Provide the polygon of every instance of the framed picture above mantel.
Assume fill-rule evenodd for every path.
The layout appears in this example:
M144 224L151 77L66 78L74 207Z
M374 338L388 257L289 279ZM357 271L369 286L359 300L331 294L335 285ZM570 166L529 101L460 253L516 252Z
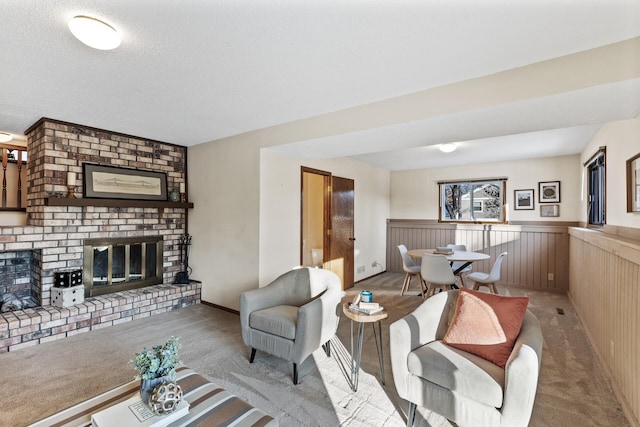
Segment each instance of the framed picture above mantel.
M640 212L640 153L626 161L627 185L627 212Z
M167 201L167 173L92 164L84 163L83 168L83 198L98 198L144 200Z

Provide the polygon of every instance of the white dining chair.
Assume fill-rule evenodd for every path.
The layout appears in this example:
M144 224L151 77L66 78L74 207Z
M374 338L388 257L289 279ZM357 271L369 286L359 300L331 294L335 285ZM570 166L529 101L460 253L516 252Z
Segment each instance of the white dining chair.
M403 263L403 269L406 273L401 291L402 296L408 290L411 280L414 276L418 278L419 283L421 290L423 296L426 293L426 289L423 278L422 279L420 265L415 264L412 259L407 253L407 249L405 245L401 244L402 245L398 245L398 249L401 255Z
M474 281L475 283L473 287L474 290L478 290L480 286L487 286L490 291L495 294L499 294L498 293L495 287L495 283L500 280L501 276L501 267L503 258L509 253L505 252L500 254L493 265L489 274L481 272L475 272L467 275L467 279Z
M461 285L462 287L466 287L464 280L465 275L472 271L472 264L469 262L468 266L462 269L456 273L456 270L460 269L466 262L458 262L460 261L451 263L451 268L454 273L456 277L460 279ZM451 248L455 251L467 251L466 245L460 244L448 244L447 247Z
M447 290L451 290L456 282L456 278L445 255L424 254L423 256L421 266L421 272L423 280L427 283L427 289L426 294L423 294L423 298L427 298L435 294L436 289Z

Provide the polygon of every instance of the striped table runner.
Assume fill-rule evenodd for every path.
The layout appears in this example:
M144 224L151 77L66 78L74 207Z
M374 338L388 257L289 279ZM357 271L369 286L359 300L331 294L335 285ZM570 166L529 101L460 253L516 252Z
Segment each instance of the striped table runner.
M188 415L171 423L169 427L190 427L194 426L205 427L259 427L266 426L271 427L278 426L277 420L216 385L187 367L179 367L177 371L177 382L183 390L184 396L190 406ZM123 385L80 403L28 426L31 427L91 427L91 415L101 410L128 399L139 392L140 381L132 381Z

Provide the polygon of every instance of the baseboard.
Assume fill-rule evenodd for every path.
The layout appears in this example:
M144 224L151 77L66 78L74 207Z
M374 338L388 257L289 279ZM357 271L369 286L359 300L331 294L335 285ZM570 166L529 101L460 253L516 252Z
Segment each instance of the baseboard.
M386 273L386 270L384 270L371 276L369 276L365 278L359 280L355 282L354 281L354 285L358 284L359 283L373 278L383 274Z
M604 370L605 375L616 397L622 408L623 412L629 423L633 427L640 427L640 422L636 418L618 385L612 372L607 364L605 359L597 347L589 329L582 315L577 308L570 291L568 291L567 295L576 313L593 351Z
M235 310L222 306L202 300L201 299L201 304L205 305L231 313L238 315L240 314L239 311Z

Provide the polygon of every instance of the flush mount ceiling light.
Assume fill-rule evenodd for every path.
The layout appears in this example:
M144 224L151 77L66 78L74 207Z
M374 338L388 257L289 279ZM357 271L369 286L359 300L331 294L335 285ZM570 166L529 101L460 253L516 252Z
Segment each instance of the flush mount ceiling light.
M447 153L453 152L457 147L455 143L444 143L439 146L440 151Z
M7 142L11 141L13 138L11 134L4 132L0 132L0 142L4 143Z
M93 48L101 50L109 50L117 48L121 42L121 38L117 31L110 25L102 21L92 17L80 15L71 19L68 24L70 30L75 37L83 43Z

